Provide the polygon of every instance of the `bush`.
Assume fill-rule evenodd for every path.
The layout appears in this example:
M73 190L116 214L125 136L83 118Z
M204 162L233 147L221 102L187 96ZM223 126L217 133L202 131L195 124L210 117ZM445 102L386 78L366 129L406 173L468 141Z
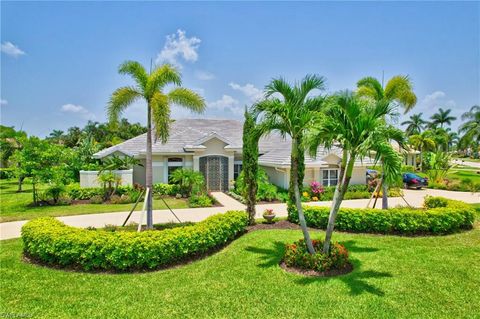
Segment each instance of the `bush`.
M432 208L447 207L449 203L449 200L445 198L441 197L425 196L424 203L424 207L427 208Z
M406 208L393 208L385 210L375 209L363 209L341 208L338 213L335 224L335 229L343 231L391 234L404 234L408 235L419 234L446 234L455 232L464 229L472 229L474 220L474 211L471 206L460 201L450 200L433 197L427 199L427 205L431 205L435 208L418 209ZM326 229L328 222L330 207L304 206L304 213L308 226L317 228ZM292 222L298 223L298 215L294 207L290 207L289 218ZM434 205L442 205L443 201L447 201L446 207L439 207Z
M69 197L74 200L86 200L90 199L95 196L103 196L105 191L101 188L80 188L79 184L73 184L68 186L67 185L66 191Z
M267 174L264 169L258 168L257 179L258 187L256 197L257 201L272 201L278 198L278 189L276 185L270 183ZM235 183L235 192L243 197L245 193L246 186L244 180L244 172L242 171L238 177Z
M44 194L46 200L53 200L53 204L57 204L61 196L66 193L66 188L64 185L60 184L52 184L45 189Z
M344 246L337 243L332 243L329 254L326 255L321 252L323 248L323 241L319 240L312 240L316 253L314 254L309 254L305 243L303 239L300 240L291 244L286 246L284 257L284 261L287 267L292 267L309 270L314 270L320 272L326 272L330 270L338 270L345 269L349 264L348 252Z
M126 194L120 196L118 195L112 195L110 198L111 205L112 204L123 204L132 203L132 200L130 196Z
M181 168L174 170L170 178L172 182L179 186L179 191L184 197L188 197L194 195L199 195L204 191L205 187L205 181L202 173L197 171L193 171L192 169L184 168Z
M174 184L157 183L153 185L153 194L160 195L160 196L164 195L175 196L179 191L179 186Z
M101 195L95 195L90 198L90 203L95 204L102 204L103 202L103 196Z
M109 232L102 230L87 230L69 226L51 217L43 217L29 221L22 228L22 236L24 253L35 260L51 265L78 268L86 270L108 270L123 271L153 269L177 263L190 258L201 255L220 247L244 232L248 224L247 215L242 211L231 211L224 214L214 215L192 226L181 227L160 231L128 232Z
M16 177L15 172L15 168L0 168L0 179L12 179Z
M202 207L211 207L213 204L213 202L211 198L207 195L193 195L188 199L188 203L189 207L193 208Z

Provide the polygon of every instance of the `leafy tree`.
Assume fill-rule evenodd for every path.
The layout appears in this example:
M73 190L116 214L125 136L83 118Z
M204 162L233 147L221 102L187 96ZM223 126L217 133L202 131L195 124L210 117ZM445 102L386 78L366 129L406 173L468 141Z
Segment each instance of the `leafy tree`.
M411 115L409 120L402 122L401 125L407 125L406 132L407 136L408 135L420 134L424 128L424 126L426 123L426 121L422 119L422 114L424 113L418 113L420 114L415 114Z
M256 117L246 109L244 114L245 120L243 127L243 163L242 172L244 177L245 185L246 186L242 192L242 196L246 199L246 210L249 217L249 221L250 225L255 224L255 217L256 213L255 208L258 185L257 181L258 167L259 147L258 145L261 133L256 124Z
M339 145L343 150L338 180L335 191L328 222L323 250L326 255L329 251L331 239L337 214L349 185L352 175L355 161L368 155L372 152L376 153L377 160L381 158L383 162L383 180L389 183L395 182L399 176L402 161L400 156L391 145L390 140L394 140L403 145L403 132L386 124L384 118L392 112L392 104L384 100L377 102L360 98L350 92L346 91L339 93L330 99L325 110L325 116L319 117L307 136L306 143L310 152L311 156L315 156L320 145L330 148L334 145Z
M196 112L202 112L205 108L205 103L203 98L196 93L181 86L181 76L178 70L168 64L156 66L149 74L140 63L133 61L127 61L119 66L119 73L130 75L135 82L135 86L127 86L117 89L112 95L109 103L107 109L109 119L112 124L118 123L119 116L126 108L134 102L141 99L145 101L147 105L147 126L146 149L146 187L152 191L152 121L155 127L155 138L159 138L163 144L167 141L169 134L169 129L171 121L170 116L170 111L172 104L176 104ZM152 204L152 194L150 191L147 201L147 229L153 229ZM171 84L177 86L168 92L164 92L165 87Z
M417 98L413 90L413 85L408 76L398 75L391 78L387 83L385 87L376 79L372 77L367 77L363 78L357 82L357 95L370 99L374 101L397 105L404 109L404 113L406 113L412 109L416 104ZM388 206L388 184L383 181L382 184L383 185L382 208L387 210ZM386 117L396 113L393 107L390 114L386 114Z
M431 116L431 123L435 126L440 125L441 128L443 128L444 124L451 125L451 122L456 120L456 117L450 115L451 111L451 109L444 110L441 108L439 108L439 111Z
M10 158L16 150L21 148L21 140L27 137L25 131L16 131L13 127L9 127L0 125L0 156L1 158L0 167L4 168L9 166L9 160Z
M64 144L64 131L60 130L53 130L49 135L47 138L49 140L53 142L54 143L60 144Z
M260 129L265 133L272 131L278 131L284 136L288 135L291 139L291 169L289 191L290 199L289 206L293 200L297 209L300 223L308 250L312 254L315 252L306 224L301 203L300 191L303 187L304 165L304 155L303 138L312 119L321 108L325 99L323 96L310 96L313 90L325 90L325 78L315 75L307 75L298 83L292 86L282 78L274 79L267 85L265 91L266 99L257 103L254 107L255 112L261 115Z
M425 131L420 134L416 134L409 137L409 141L412 146L417 150L420 152L420 170L423 171L423 155L424 151L431 151L435 150L436 145L435 141L431 138L431 134L430 131Z
M83 137L83 133L81 129L80 128L75 126L68 129L66 135L65 133L64 141L64 145L68 147L75 147L81 139Z

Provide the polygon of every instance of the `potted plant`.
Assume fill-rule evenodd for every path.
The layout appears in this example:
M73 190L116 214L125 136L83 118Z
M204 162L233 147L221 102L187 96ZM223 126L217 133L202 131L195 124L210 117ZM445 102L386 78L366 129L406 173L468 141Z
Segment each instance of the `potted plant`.
M274 219L276 215L275 214L273 211L273 209L266 209L263 213L263 217L267 222L268 223L273 223L273 219Z

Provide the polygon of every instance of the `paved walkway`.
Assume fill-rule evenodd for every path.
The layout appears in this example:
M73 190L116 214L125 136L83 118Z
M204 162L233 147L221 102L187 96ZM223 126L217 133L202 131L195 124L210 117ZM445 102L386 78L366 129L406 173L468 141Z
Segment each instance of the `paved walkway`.
M469 166L475 168L479 168L480 170L480 162L475 162L466 160L462 160L457 159L453 160L453 163L461 165Z
M211 194L224 206L222 207L194 208L176 209L174 211L181 221L187 221L198 222L212 215L225 212L229 210L242 210L246 207L240 202L223 193L215 192ZM79 227L86 227L91 226L99 228L108 225L121 225L129 212L115 212L113 213L106 213L57 217L57 219L68 225ZM461 200L468 203L480 203L480 193L458 192L428 189L422 190L404 190L405 198L411 206L418 207L422 206L424 196L428 195L435 196L442 196L447 198ZM21 227L28 221L18 221L12 222L0 223L0 240L20 237ZM261 218L264 210L270 208L274 210L279 217L287 216L286 204L282 203L274 204L260 204L256 206L257 218ZM169 210L154 210L154 223L176 222L176 220ZM360 199L356 200L344 200L341 207L360 208L365 208L369 199ZM406 204L401 197L389 198L390 207L401 206L405 206ZM308 203L308 205L321 206L330 206L332 201L325 201L323 202L314 202ZM141 212L134 212L129 221L139 222ZM381 205L380 200L376 206Z

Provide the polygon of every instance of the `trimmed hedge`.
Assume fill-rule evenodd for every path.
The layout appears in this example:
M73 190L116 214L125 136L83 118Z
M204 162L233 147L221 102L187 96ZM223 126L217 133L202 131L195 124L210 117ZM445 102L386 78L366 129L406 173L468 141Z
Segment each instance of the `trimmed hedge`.
M105 270L124 271L153 269L183 261L196 256L204 254L223 245L245 231L248 223L247 215L242 211L231 211L224 214L214 215L192 226L181 227L160 231L128 232L110 232L103 230L89 230L68 226L53 218L47 217L31 220L22 227L22 237L24 245L24 254L36 260L51 265L78 268L86 270Z
M422 234L449 234L464 229L472 229L474 221L474 209L469 205L459 201L438 197L426 197L426 208L419 209L409 208L392 208L387 210L375 209L364 209L342 208L339 211L335 223L335 229L342 231L390 234L403 234L407 235ZM304 206L304 213L308 226L322 229L326 229L328 222L330 207L308 206ZM293 222L298 223L298 214L294 207L289 212L289 219Z

